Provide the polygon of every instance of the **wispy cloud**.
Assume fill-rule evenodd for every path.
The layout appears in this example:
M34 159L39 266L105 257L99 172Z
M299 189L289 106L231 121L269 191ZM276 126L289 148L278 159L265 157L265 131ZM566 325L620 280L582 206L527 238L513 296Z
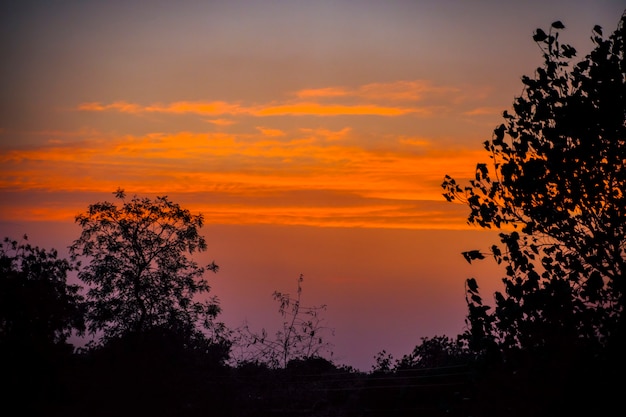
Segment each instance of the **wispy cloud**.
M120 186L132 192L189 196L189 205L205 212L208 222L296 224L332 226L404 228L465 228L457 207L442 200L440 184L445 173L459 178L467 177L477 161L484 159L481 151L465 149L450 138L459 132L469 138L468 128L479 122L485 123L494 108L485 106L480 88L461 89L453 86L436 85L426 80L401 81L303 89L268 102L222 101L173 101L168 103L92 102L80 104L76 109L82 112L107 112L138 116L151 115L148 125L132 124L133 134L106 133L93 129L74 132L29 132L31 136L47 136L48 141L38 146L22 147L17 140L7 140L0 157L0 191L18 193L109 192ZM39 207L38 211L5 204L0 210L0 215L7 218L58 218L72 207ZM196 115L202 123L193 124L183 131L176 116Z
M179 101L168 104L157 103L145 106L134 103L130 103L122 101L118 101L110 104L104 104L97 102L81 103L76 110L85 111L114 111L133 114L144 113L195 114L207 116L226 115L232 115L244 113L249 113L248 109L242 108L236 104L233 104L221 101L209 102L200 101L196 102L183 101Z
M355 105L323 104L312 102L297 103L276 105L272 105L265 107L260 107L250 110L251 114L257 116L281 116L288 115L297 116L301 115L322 116L357 115L366 116L399 116L414 113L418 113L423 114L428 112L424 109L416 108L370 105Z
M307 89L296 92L296 96L300 98L332 98L345 97L365 99L373 101L419 101L427 98L459 95L461 90L457 87L445 86L438 86L427 80L404 80L395 82L381 83L373 83L367 84L350 89L345 87L333 87L314 89Z
M205 213L208 222L296 224L327 226L410 228L457 228L458 216L445 217L449 209L441 196L442 167L448 167L446 173L463 175L478 157L473 151L431 149L426 139L406 138L390 145L386 151L370 149L341 140L355 133L350 129L301 129L286 131L261 127L256 134L240 134L179 132L174 134L156 133L139 136L126 135L61 141L27 149L12 149L0 155L3 174L0 180L0 191L17 193L60 192L109 192L120 186L132 192L142 193L195 196L191 202L195 208ZM10 204L0 207L2 218L48 219L76 215L75 207L41 207L40 211L22 210ZM417 153L402 148L407 145L423 145L424 151Z
M222 127L229 126L235 124L237 122L231 119L207 119L206 121L211 124Z
M297 97L305 99L316 98L329 98L342 97L352 95L347 89L340 87L325 87L327 88L311 89L306 89L298 91L295 94Z
M502 108L496 107L478 107L467 111L463 112L464 115L469 116L486 116L484 115L491 116L498 115L502 113Z
M248 107L222 102L177 102L165 105L161 104L154 104L143 106L135 103L117 102L110 104L104 104L96 102L80 104L77 109L81 111L114 111L131 114L150 113L177 114L195 114L205 116L236 115L245 115L258 117L279 116L289 115L294 116L304 115L317 116L359 115L390 116L398 116L412 113L421 114L428 114L429 110L417 107L404 107L384 106L371 104L363 105L325 104L313 102L272 103L261 106L252 106Z
M340 116L344 115L357 116L374 116L391 117L407 115L429 116L442 108L443 102L452 102L459 100L460 92L459 88L447 86L438 86L423 80L371 83L354 88L340 87L327 87L315 89L303 89L282 100L259 104L218 101L178 101L170 103L154 103L145 105L120 101L112 103L89 102L80 104L76 109L80 111L102 112L106 111L130 114L194 114L204 116L242 116L261 117L284 116ZM216 124L222 123L222 118L208 120Z
M441 97L457 95L460 91L457 87L435 86L431 82L423 80L416 80L414 81L400 81L389 83L374 83L361 86L356 92L356 96L372 99L399 101L418 101L434 97Z
M97 102L88 102L80 104L77 109L81 111L92 111L96 112L103 111L116 111L124 113L131 113L131 114L144 112L145 108L137 104L129 103L122 101L118 101L108 104L104 104Z
M285 136L285 132L279 129L268 128L266 127L259 127L261 126L255 128L264 135L264 136L275 137Z
M352 132L352 128L346 127L338 131L335 131L327 129L321 128L314 129L310 128L299 128L300 132L310 135L311 138L320 138L327 141L340 141L345 139Z

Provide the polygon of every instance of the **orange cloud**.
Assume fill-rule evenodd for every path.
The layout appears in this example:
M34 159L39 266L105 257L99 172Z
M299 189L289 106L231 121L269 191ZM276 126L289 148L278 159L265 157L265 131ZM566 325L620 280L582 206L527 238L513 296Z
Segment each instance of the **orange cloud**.
M97 102L93 102L83 103L78 106L78 110L85 111L107 111L112 110L124 113L140 113L146 110L140 106L136 104L120 101L105 105Z
M428 110L417 108L404 108L389 106L365 105L328 105L312 102L293 103L250 107L244 107L223 102L176 102L168 105L156 104L143 107L137 104L119 102L108 105L97 103L85 103L78 106L78 110L85 111L115 111L134 114L143 113L186 114L211 115L249 115L258 117L291 115L295 116L302 115L323 116L356 115L397 116L413 113L428 114Z
M211 115L236 114L246 112L239 105L219 101L215 102L192 102L181 101L171 103L167 105L159 104L154 104L147 106L143 106L134 103L120 102L105 105L97 102L83 103L76 108L81 111L115 111L134 114L143 113L159 113L182 114L189 113L203 115Z
M434 86L431 82L423 80L416 80L412 81L400 81L389 83L374 83L361 86L355 94L361 97L372 99L378 99L398 101L415 101L422 100L429 95L435 95L440 96L456 94L460 91L458 88L448 87Z
M141 135L106 134L94 130L71 132L22 132L22 137L45 137L45 144L28 148L19 146L20 141L1 132L6 144L0 156L0 191L26 195L67 192L110 192L120 186L132 193L189 196L188 204L205 212L210 222L296 224L323 226L406 228L465 228L460 208L444 202L440 185L444 175L449 174L460 180L472 175L476 162L487 159L482 151L451 147L453 135L476 136L480 134L467 129L472 123L485 122L485 118L463 117L485 114L493 109L463 100L472 92L419 80L373 83L352 87L332 87L297 91L287 99L261 103L246 103L219 101L178 101L145 105L120 101L109 104L94 102L80 104L77 110L95 112L115 112L133 115L195 115L215 126L211 132L176 131L175 121L168 125L175 133L154 132ZM39 205L37 211L5 203L0 209L1 216L46 219L65 215L73 207ZM434 116L449 115L443 133L439 133L439 117L421 121L415 130L414 121L401 116ZM352 119L333 116L358 116L359 124L345 125ZM316 117L285 122L285 117L311 116ZM236 123L237 129L219 129ZM271 122L259 118L275 117Z
M268 136L262 133L242 135L182 132L171 134L156 133L142 136L112 137L43 145L37 148L11 150L0 154L3 174L0 178L0 191L27 194L57 192L110 192L121 186L129 191L144 194L196 196L189 201L207 214L208 222L296 224L331 226L405 228L463 228L464 222L456 223L460 216L446 218L446 213L454 208L443 200L439 186L445 172L461 179L472 171L476 161L484 158L476 152L459 149L447 151L426 147L418 153L404 151L401 141L389 142L387 150L372 150L337 140L348 134L355 134L348 128L335 131L320 129L300 130L294 134L287 132L282 136ZM38 211L20 209L5 202L0 209L3 218L56 219L71 208L72 215L76 214L75 208L39 206ZM308 134L306 138L298 137L302 133Z
M236 123L234 120L226 119L206 119L207 122L217 126L223 127L232 125Z
M341 87L334 87L314 89L308 89L297 91L296 96L300 98L327 98L350 97L372 100L399 101L416 101L421 100L429 96L447 96L458 95L461 91L459 88L446 86L434 86L431 81L423 80L414 80L406 81L399 81L384 83L372 83L363 85L353 89Z
M465 222L465 207L442 202L434 204L429 204L363 205L356 207L335 207L331 205L320 205L313 207L304 207L300 205L290 205L276 206L268 204L247 205L209 202L198 202L195 194L180 194L168 192L169 197L182 204L193 212L200 212L204 214L206 224L252 225L257 224L286 225L296 225L318 227L336 227L429 230L460 230L467 229ZM83 201L57 202L35 206L24 206L11 202L0 207L0 215L4 220L23 221L72 221L78 213L84 212L88 204L95 201ZM143 195L164 195L139 188L126 188L126 192L139 193ZM30 194L36 201L37 197L50 200L48 192L40 193L31 190ZM111 195L111 190L115 187L96 191L105 195ZM14 197L20 198L18 193L12 193ZM91 195L93 190L83 190Z
M311 102L299 103L262 107L250 112L257 116L305 115L322 116L357 115L392 116L399 116L414 113L424 113L423 109L413 108L408 108L390 107L371 105L327 105Z
M337 87L327 87L329 88L309 89L301 90L296 92L296 96L300 98L310 98L341 97L345 96L350 95L349 91L343 88Z
M423 147L431 145L432 141L426 138L416 137L399 137L398 140L399 143L406 145L421 147Z
M244 113L247 111L238 105L221 101L209 102L197 102L179 101L167 105L155 104L143 108L143 111L148 112L179 114L189 113L203 115L211 115L234 114Z
M347 115L391 117L412 114L429 116L446 108L441 101L451 103L459 100L460 91L457 87L437 86L426 80L415 80L384 83L371 83L351 89L343 87L332 87L300 90L294 93L299 100L284 100L262 104L246 105L221 101L179 101L166 104L158 103L143 105L121 101L108 104L96 102L81 103L77 110L94 112L113 111L130 114L150 113L173 114L193 114L207 116L219 116L223 115L263 117L276 116L334 116ZM418 106L395 105L391 103L404 103L420 101L426 103ZM219 118L208 121L217 125L225 125L224 120Z
M502 113L502 109L498 107L479 107L462 113L465 115L470 116L477 116L488 115L490 116L499 115Z
M257 130L261 132L264 136L275 137L281 136L285 136L285 132L279 129L275 129L260 127L256 127Z
M300 131L307 134L311 134L311 138L322 138L327 141L339 141L345 139L352 130L350 127L346 127L338 131L332 131L327 129L321 128L315 129L305 128L301 128Z

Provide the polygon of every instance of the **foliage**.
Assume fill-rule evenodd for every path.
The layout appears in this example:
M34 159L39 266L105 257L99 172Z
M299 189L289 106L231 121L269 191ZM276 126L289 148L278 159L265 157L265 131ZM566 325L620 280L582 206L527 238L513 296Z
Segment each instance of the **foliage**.
M394 360L393 355L383 350L374 357L375 363L372 367L372 373L389 373L413 369L420 369L445 367L468 364L473 357L463 337L459 336L456 340L444 335L443 336L423 337L410 354L403 355L402 359Z
M394 362L393 355L389 353L384 349L377 353L374 357L375 362L372 366L372 373L385 373L392 372L395 366Z
M548 32L537 28L533 38L543 53L544 65L536 69L534 77L523 77L524 91L513 103L513 113L503 112L504 121L484 144L492 160L490 168L485 162L477 164L475 177L464 187L446 175L443 185L447 201L462 201L471 209L467 222L485 228L500 229L500 243L492 246L490 252L497 262L505 264L504 291L495 293L495 310L491 315L483 304L474 278L467 281L470 339L474 348L483 349L494 343L504 348L566 349L578 344L604 345L625 334L624 321L626 254L626 71L625 55L626 14L621 19L617 31L605 39L599 26L593 27L594 50L578 63L572 63L577 51L569 45L560 43L559 34L564 25L555 21ZM469 262L484 257L481 251L474 250L463 253Z
M430 368L444 367L465 364L468 362L471 356L464 341L460 338L456 340L446 336L435 336L431 338L425 337L421 338L421 342L414 349L410 354L404 355L401 359L397 361L395 368L398 370Z
M215 337L224 328L213 322L220 310L215 297L200 302L197 297L208 293L210 288L206 279L202 278L206 270L215 272L219 269L214 263L202 268L190 257L197 251L206 251L206 241L198 232L203 224L202 214L195 215L164 197L154 199L134 197L128 201L122 189L118 189L114 196L122 202L121 206L108 202L100 202L90 205L86 213L79 214L75 220L82 228L82 233L70 248L73 257L84 256L89 258L88 266L79 272L78 277L90 287L87 294L89 329L93 332L102 331L105 341L133 333L146 333L155 328L169 329L178 334L186 334L189 339L199 336L200 328L212 330Z
M326 310L326 305L308 307L303 305L301 300L303 275L300 275L297 282L297 294L294 299L290 294L277 291L273 293L273 299L279 302L279 312L283 319L282 328L277 331L274 338L269 337L266 330L262 329L260 333L253 332L246 323L237 331L234 344L238 346L241 352L239 362L250 362L265 363L272 367L286 367L292 360L304 360L319 357L331 351L331 344L325 340L325 335L329 330L325 325L320 313Z
M79 286L67 284L67 273L76 270L76 265L65 259L59 259L56 249L47 250L28 244L5 238L0 248L0 346L4 349L9 349L25 353L48 349L55 345L64 345L74 330L81 333L85 329L82 309L83 301ZM28 241L25 234L23 242Z

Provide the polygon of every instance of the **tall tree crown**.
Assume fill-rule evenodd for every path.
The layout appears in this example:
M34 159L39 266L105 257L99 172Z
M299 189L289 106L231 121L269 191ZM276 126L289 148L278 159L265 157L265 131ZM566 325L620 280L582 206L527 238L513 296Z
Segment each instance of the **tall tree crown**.
M191 257L195 252L207 250L206 240L198 233L204 222L201 214L195 215L164 197L154 199L134 197L128 201L123 190L118 190L115 194L121 205L108 202L101 202L90 205L87 212L77 215L76 220L83 232L70 248L72 256L86 256L89 264L79 272L79 278L89 286L87 297L90 306L88 316L91 332L103 331L106 338L133 332L144 332L156 327L163 327L193 332L198 324L209 329L220 310L215 297L199 301L196 296L208 293L210 288L203 276L206 270L216 272L218 268L214 263L202 268Z
M493 315L486 314L488 307L482 305L475 279L468 281L469 322L476 338L492 338L508 346L541 347L559 338L563 340L584 339L604 342L624 326L623 314L626 293L626 83L625 43L626 35L626 13L615 32L605 39L600 26L593 27L592 37L595 47L581 62L573 63L577 51L571 46L560 42L559 35L564 26L560 21L554 22L548 32L538 28L533 37L542 51L544 64L536 70L533 77L523 77L524 91L513 103L513 113L503 112L504 123L495 129L492 138L483 143L492 161L490 165L483 163L477 165L474 179L463 187L447 175L443 183L444 195L448 201L461 201L470 207L468 222L484 228L501 228L500 243L490 249L497 262L506 264L505 293L496 293L496 309ZM475 250L464 253L468 261L485 256L480 251Z

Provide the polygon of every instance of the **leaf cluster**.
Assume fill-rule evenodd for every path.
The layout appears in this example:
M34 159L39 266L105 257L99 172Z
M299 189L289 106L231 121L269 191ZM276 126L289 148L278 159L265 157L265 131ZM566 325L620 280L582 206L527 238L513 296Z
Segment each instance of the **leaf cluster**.
M128 201L122 189L114 193L122 205L104 201L89 205L88 210L75 218L82 229L81 236L69 247L73 260L80 256L89 259L87 264L77 276L88 285L87 300L89 329L93 332L102 332L104 339L118 337L127 333L141 333L156 327L170 328L194 333L198 326L211 330L214 326L214 319L221 310L216 298L197 299L211 291L208 281L202 277L206 271L217 272L218 268L214 263L202 268L191 257L195 252L207 250L206 240L198 233L203 224L202 214L195 215L171 201L165 196L154 199L134 197Z
M415 369L439 368L460 365L464 365L470 362L473 356L464 338L459 336L455 339L447 336L443 335L441 336L427 337L422 337L419 344L417 344L411 353L403 355L400 359L394 360L393 355L383 350L374 357L375 363L372 367L372 373L390 373Z
M544 62L532 77L522 76L523 94L515 99L512 112L503 111L504 123L498 126L484 146L491 158L491 164L479 163L468 185L462 186L447 175L442 185L446 200L462 202L470 208L468 223L485 228L501 229L499 242L489 251L495 260L505 266L504 291L495 294L495 312L490 315L480 299L475 281L468 281L469 323L478 336L495 338L502 346L537 348L584 341L605 344L619 329L623 330L626 283L623 278L626 268L626 71L625 57L626 13L614 33L605 39L599 26L593 27L592 38L595 46L591 53L578 62L574 62L577 52L572 46L560 42L559 35L564 26L561 21L554 22L548 31L537 29L532 37L542 52ZM485 257L481 251L474 250L462 253L468 262Z
M76 270L78 265L65 259L59 258L56 250L47 250L28 244L26 234L21 242L6 237L0 247L0 346L11 349L44 350L54 345L64 344L74 331L79 332L86 330L83 318L83 298L80 293L80 286L66 283L68 273Z

